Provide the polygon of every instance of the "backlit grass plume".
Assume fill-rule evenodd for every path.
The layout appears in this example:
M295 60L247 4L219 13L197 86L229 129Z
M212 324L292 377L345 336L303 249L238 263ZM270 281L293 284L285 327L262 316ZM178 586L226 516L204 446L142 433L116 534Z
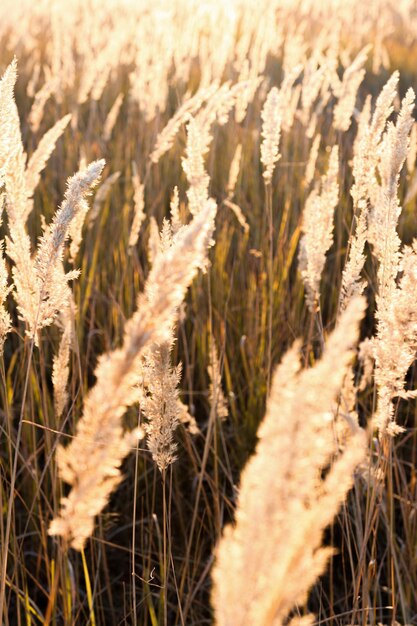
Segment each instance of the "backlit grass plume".
M14 100L13 91L16 75L16 61L12 61L1 82L0 97L1 115L9 147L7 156L0 155L0 176L4 175L6 204L9 233L6 249L7 254L13 262L12 274L14 285L14 296L16 300L20 317L26 322L28 335L32 337L36 336L37 331L53 322L61 306L68 299L67 282L77 276L77 272L65 274L62 263L64 243L67 237L70 224L90 191L97 181L104 166L104 161L95 161L85 170L70 178L62 206L57 211L52 222L46 229L39 243L35 257L31 253L31 241L25 224L33 206L33 195L47 161L55 147L56 142L64 131L70 120L69 114L57 122L43 137L27 162L27 158L22 141L18 111ZM0 151L4 153L4 148L0 146Z
M143 353L143 361L136 374L139 386L140 400L140 407L146 419L144 427L147 436L146 443L154 461L162 473L177 459L176 451L177 447L174 437L176 429L180 421L188 426L190 432L199 432L194 419L189 413L185 405L181 402L179 394L179 387L182 369L182 364L172 365L172 352L175 341L175 327L172 323L166 334L166 340L155 342ZM164 219L162 229L160 233L156 229L155 240L152 244L152 257L156 260L158 256L166 254L175 244L182 231L183 227L179 221L178 208L178 191L176 187L171 205L171 220Z
M395 410L394 401L396 397L415 397L415 391L409 392L404 390L407 371L414 362L417 350L417 314L415 302L415 297L417 286L417 239L411 246L406 246L402 252L401 259L401 277L383 308L377 312L378 325L377 334L372 340L373 355L376 362L375 377L378 393L378 404L375 419L375 423L380 433L386 432L392 436L404 429L395 423Z
M323 531L332 521L352 484L354 470L365 454L365 436L358 428L352 433L342 454L335 458L337 451L334 428L334 419L337 412L337 400L350 364L358 337L358 328L365 306L364 300L359 297L352 301L327 342L322 359L311 369L301 370L298 341L286 355L274 374L265 417L258 431L259 440L254 454L244 469L241 478L235 524L227 527L217 548L213 578L214 586L212 597L217 626L278 626L287 622L291 610L304 603L310 588L323 571L333 549L322 547ZM310 623L314 622L311 616L303 619Z
M344 309L350 298L357 294L361 294L367 284L361 277L365 261L365 245L369 237L368 229L369 211L371 205L376 203L376 196L378 189L376 174L378 155L381 151L381 140L388 119L393 111L393 102L397 94L397 86L399 79L399 72L394 72L381 91L376 101L374 112L370 116L370 98L368 97L359 118L357 134L354 145L353 168L354 184L351 189L353 203L355 232L349 239L347 261L343 272L340 299L340 307Z
M333 91L338 100L334 110L334 129L342 131L346 131L349 129L359 87L365 76L365 71L364 67L371 46L367 45L363 50L361 50L351 64L345 69L342 80L336 80L334 76L333 87Z
M84 204L86 197L97 182L104 167L104 159L92 163L84 170L79 172L69 179L63 203L46 229L33 259L30 253L30 239L26 233L22 219L10 222L10 236L7 240L7 254L14 262L12 273L15 289L15 296L21 318L26 322L28 336L35 336L38 330L51 324L68 298L68 281L78 276L78 271L65 273L62 262L65 242L69 234L70 224Z
M178 233L172 246L163 253L157 255L143 293L139 296L137 311L127 323L121 348L101 356L95 372L97 382L85 399L83 416L77 426L76 436L67 448L59 447L57 457L60 477L72 487L68 497L63 498L60 516L52 521L49 534L64 536L74 548L81 549L93 530L95 517L104 507L111 493L121 479L119 467L122 461L143 434L139 431L125 433L122 426L121 419L127 408L138 400L137 381L136 373L141 369L141 358L144 350L156 342L169 339L171 327L187 289L199 269L205 266L208 248L212 243L216 203L212 200L208 200L193 221Z
M307 303L310 311L314 312L319 305L320 289L320 283L327 253L333 242L333 219L334 211L338 201L339 189L338 179L339 175L339 156L338 147L334 146L331 151L327 174L322 177L320 188L313 190L308 197L304 208L302 229L303 233L300 243L299 259L300 269L305 286Z
M17 76L17 63L15 59L8 67L5 72L0 81L0 188L3 185L9 161L13 153L17 149L16 144L13 140L13 120L15 104L13 92Z
M176 453L177 445L174 440L174 433L180 418L181 406L178 387L181 375L181 364L174 367L171 363L171 356L172 344L166 341L159 344L155 344L152 349L146 353L144 367L148 382L144 396L140 403L147 419L145 430L147 437L147 446L151 453L154 461L162 473L168 466L176 460Z
M272 179L274 169L276 162L280 159L279 148L279 143L281 131L282 109L282 103L280 98L280 94L277 88L273 87L269 92L267 97L261 114L263 123L262 128L262 134L263 140L261 146L261 161L264 167L263 176L265 180L265 184L270 184Z
M412 115L415 102L415 94L410 87L402 101L401 108L396 124L388 123L387 128L382 140L378 163L378 171L381 182L375 184L375 202L369 217L369 239L372 244L373 253L378 262L376 310L377 332L373 340L375 361L375 380L377 384L378 400L375 422L380 433L396 434L401 428L395 423L393 400L398 391L402 390L406 373L414 359L416 347L416 332L414 316L415 282L416 265L415 260L415 247L401 251L401 241L397 232L397 225L401 210L398 194L398 185L401 170L407 157L409 146L409 135L414 121Z
M137 244L141 227L146 216L145 211L144 186L141 182L137 169L136 164L132 161L132 180L134 192L133 201L134 199L134 206L133 219L129 239L129 247L133 247Z

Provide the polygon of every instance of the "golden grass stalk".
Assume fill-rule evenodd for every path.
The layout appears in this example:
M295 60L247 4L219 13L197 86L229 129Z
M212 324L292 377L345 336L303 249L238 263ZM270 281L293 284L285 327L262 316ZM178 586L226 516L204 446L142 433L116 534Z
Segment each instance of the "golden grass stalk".
M345 70L341 81L333 82L333 91L338 100L333 112L334 122L333 124L335 129L344 132L348 130L351 124L351 120L355 105L358 89L365 76L365 71L364 66L367 60L371 45L367 45L359 52L354 60Z
M147 420L144 427L147 436L146 443L159 470L163 473L176 459L177 445L174 440L174 433L179 421L181 409L178 386L181 378L181 364L175 367L171 366L171 353L173 341L166 341L159 344L155 344L152 349L146 352L144 368L148 383L146 387L146 393L142 398L140 403Z
M147 436L147 445L156 464L162 473L172 463L176 460L176 452L177 446L173 439L178 423L182 423L192 435L200 432L195 419L190 413L179 397L179 386L182 367L181 363L174 367L172 363L172 347L175 341L174 332L174 327L171 327L169 338L164 341L152 344L148 349L143 351L143 358L135 373L138 386L138 399L142 413L146 419L144 429Z
M280 95L277 88L273 87L268 93L261 115L263 121L261 134L263 138L261 146L261 162L264 167L263 176L266 184L270 184L275 166L280 157L279 150L279 144L281 129L281 122L282 116Z
M176 366L172 366L172 350L175 340L174 325L171 325L165 341L153 343L148 349L143 352L143 359L136 372L136 377L139 382L140 406L146 418L146 422L144 427L147 437L147 446L151 453L154 461L164 476L166 468L176 460L176 452L177 446L174 440L174 434L179 422L187 426L190 432L195 434L199 431L195 421L181 401L179 395L179 386L182 368L181 362ZM171 208L172 221L164 219L162 229L159 234L155 218L151 221L152 227L149 247L151 264L153 264L159 255L163 255L170 250L175 243L182 225L179 221L178 210L178 189L175 188Z
M7 239L7 254L15 262L12 272L15 289L14 293L20 316L28 325L27 333L33 337L37 330L51 323L55 317L56 312L67 297L67 282L76 275L65 275L61 263L62 251L69 223L76 213L79 202L86 192L83 188L83 180L74 177L65 197L63 206L57 212L53 222L41 240L35 258L31 258L31 242L26 230L26 221L33 205L32 197L42 171L59 138L69 122L70 116L66 116L55 124L44 136L26 165L27 158L24 150L21 136L19 116L13 96L13 89L16 71L15 60L9 68L4 85L7 102L8 128L13 150L5 168L6 202L10 235Z
M375 425L380 433L386 432L390 435L394 435L403 430L395 421L394 399L399 396L404 398L415 397L415 392L404 392L406 373L413 363L417 352L417 316L415 302L415 296L417 288L417 239L411 246L406 246L401 255L401 277L392 294L387 298L382 310L378 310L376 316L378 321L377 334L372 340L372 353L376 365L374 374L378 395L377 410L374 421Z
M110 139L120 111L123 101L124 97L123 93L119 93L116 98L106 118L104 125L103 133L103 137L104 141L109 141Z
M225 83L210 96L205 107L194 117L188 114L186 155L182 160L182 166L189 184L187 195L191 214L195 215L208 198L209 177L205 169L204 159L208 152L213 138L212 127L215 122L219 125L223 125L227 122L229 114L236 102L238 96L246 86L246 81L235 84L231 88L229 83Z
M344 310L352 297L362 294L366 286L366 282L360 278L366 259L364 250L367 239L368 232L367 227L367 212L364 208L360 213L356 223L356 229L350 240L348 258L342 276L342 283L339 300L340 310Z
M241 208L235 203L228 199L224 200L224 205L231 209L237 220L240 225L245 233L248 234L250 230L250 227Z
M62 254L64 243L69 235L69 226L79 209L80 202L90 195L92 188L97 185L105 164L104 158L90 163L85 170L80 171L69 179L67 183L67 189L65 194L63 203L56 213L51 224L39 242L36 258L36 263L46 281L48 272Z
M36 93L34 99L31 109L28 116L28 120L33 133L36 133L39 129L44 113L46 103L56 88L56 80L48 80L43 85Z
M157 163L160 159L173 145L176 136L182 124L188 121L189 117L197 111L207 99L209 99L218 88L218 83L213 85L199 89L193 96L186 99L156 138L155 146L150 157L152 163Z
M26 165L27 158L22 141L18 111L13 98L9 110L9 122L11 126L11 141L14 147L12 157L9 161L5 177L7 196L7 209L10 230L13 237L13 228L17 222L23 228L33 207L32 198L36 187L40 179L40 175L55 147L57 141L64 131L72 116L67 115L56 123L42 138Z
M281 123L282 130L285 132L289 132L293 125L300 97L301 89L301 85L293 86L304 68L300 63L285 72L284 78L280 87L281 115L282 116Z
M209 97L205 106L200 110L196 116L199 120L201 127L205 129L208 137L210 136L211 127L215 122L221 126L225 125L229 119L229 115L232 109L236 104L241 94L246 92L251 83L259 84L255 78L255 81L248 80L240 81L233 85L227 82L222 85Z
M28 161L26 169L26 178L28 189L32 194L39 181L40 175L53 151L57 141L63 133L71 120L71 114L68 114L56 122L42 137L35 150L32 154Z
M214 607L217 626L278 626L285 623L291 610L304 603L310 588L323 572L333 549L322 547L324 529L331 523L352 485L354 471L365 455L365 435L357 426L347 443L343 453L338 456L334 430L334 418L337 412L337 399L353 356L353 350L358 338L358 328L365 306L364 300L359 297L352 301L326 344L322 359L311 369L301 370L298 341L285 356L274 374L265 417L258 430L258 442L255 453L244 468L241 478L235 524L227 526L217 547L213 578L212 602ZM310 615L308 624L314 620Z
M71 120L71 116L69 113L53 125L54 126L45 133L42 138L37 147L29 159L26 168L26 184L29 196L32 197L35 189L39 182L41 173L55 148L57 140L60 138Z
M410 137L410 144L406 162L407 164L407 170L409 174L413 174L415 170L416 161L417 155L417 123L414 122L411 130Z
M171 197L170 204L171 229L173 234L175 235L181 227L183 225L180 213L180 208L179 191L177 186L175 186Z
M320 289L320 283L327 253L333 242L333 219L334 211L338 201L339 191L338 179L339 175L339 154L337 146L333 146L330 156L327 174L322 177L319 189L313 189L307 199L303 214L302 235L300 240L299 259L299 266L306 290L306 300L309 308L312 313L319 307Z
M82 199L79 204L79 208L76 215L74 217L69 226L69 231L70 247L69 245L70 262L74 265L81 245L83 228L86 217L90 209L90 204L86 199ZM79 168L81 172L86 166Z
M329 91L329 87L325 81L326 73L326 65L319 65L318 58L318 52L308 60L304 66L303 71L303 76L301 92L301 109L298 115L301 122L307 127L311 126L312 121L314 121L314 126L316 117L313 110L314 105L323 89L324 84L327 90L326 98ZM313 128L308 131L308 136L312 136Z
M26 95L30 98L35 98L37 92L37 88L39 81L42 67L40 62L36 61L34 65L31 69L31 74L28 81L26 89ZM47 74L47 69L46 72Z
M0 81L0 190L3 185L10 158L15 148L12 142L12 137L14 101L13 91L17 76L16 72L17 64L15 59L8 67ZM6 263L3 254L3 240L0 244L0 356L3 352L3 349L6 336L10 329L11 325L11 318L5 307L5 301L11 288L8 285L8 273ZM5 193L0 193L0 225L1 227L3 206L5 198Z
M229 199L233 196L238 178L241 165L242 155L242 144L238 143L235 150L230 166L228 180L226 189Z
M133 247L137 244L141 227L146 216L145 211L144 184L141 183L136 164L133 161L132 166L132 180L134 192L134 207L133 220L129 237L129 247Z
M416 96L410 88L404 97L396 124L388 123L386 131L382 140L378 164L380 183L376 183L376 201L369 215L369 240L372 245L372 251L378 262L376 309L377 333L373 340L378 401L375 422L380 434L386 433L393 435L402 430L395 422L393 400L399 389L403 389L405 375L414 358L416 349L415 326L412 303L415 293L415 245L411 248L407 248L401 253L401 242L397 232L397 225L401 210L398 195L399 176L407 157L409 146L409 135L414 121L412 116Z
M238 92L235 104L235 119L237 123L242 123L246 114L248 106L254 98L258 88L264 79L264 76L257 76L258 68L252 67L251 70L247 69L246 59L242 65L242 69L239 75L239 82L245 81L245 88Z
M205 169L204 158L208 151L211 138L210 134L197 118L190 118L187 127L186 157L182 159L182 166L187 178L189 185L187 191L187 195L189 203L189 209L192 215L196 215L207 200L208 196L209 177Z
M20 122L17 107L12 93L12 97L9 102L8 115L10 143L13 145L13 151L8 160L8 164L5 173L5 178L7 197L7 204L6 204L9 226L11 231L16 223L23 228L30 210L28 199L30 194L27 188L26 179L26 155L23 146L20 129ZM9 76L13 76L16 71L16 65L13 61Z
M0 356L2 356L5 339L11 327L11 318L5 306L5 301L11 289L8 285L8 274L5 260L3 254L3 240L0 244ZM1 218L0 220L0 226L1 224Z
M6 185L6 203L10 235L7 239L7 254L15 262L12 272L15 289L14 293L20 316L28 325L27 331L30 336L34 336L37 330L51 323L54 319L61 305L67 298L67 282L75 276L70 274L65 276L61 262L63 247L67 234L68 227L94 178L90 180L91 175L101 173L102 165L91 165L85 176L77 175L71 179L62 207L57 212L52 223L40 241L35 259L31 258L31 242L26 230L26 221L32 207L31 197L39 179L40 174L55 145L57 139L62 133L69 121L69 115L59 121L43 138L26 166L26 155L23 148L18 112L13 96L13 90L16 73L16 61L9 66L2 81L1 93L4 105L4 112L7 117L6 130L13 148L5 162L4 178Z
M15 58L5 71L0 81L0 189L3 185L9 161L14 151L17 147L13 140L13 125L14 109L15 105L13 92L17 76L17 63Z
M137 312L127 321L122 347L102 356L95 371L97 382L86 397L82 419L78 422L76 435L68 447L58 449L57 461L61 478L73 486L67 498L63 498L60 516L52 521L49 531L50 535L62 535L75 549L81 549L93 530L95 517L104 507L111 492L121 480L119 465L142 433L136 432L124 434L121 419L127 408L137 400L136 373L140 368L143 351L153 343L169 339L170 330L185 294L198 269L205 266L208 248L212 243L216 205L213 200L208 200L190 224L182 228L171 247L163 253L157 255L143 293L139 296Z
M398 72L395 72L388 81L377 98L375 109L370 120L370 98L367 99L359 117L357 134L354 145L353 169L354 183L351 190L353 200L354 218L356 228L349 242L349 249L346 264L343 272L339 303L341 309L345 308L350 298L363 292L366 283L361 277L362 272L365 261L365 245L369 237L368 227L369 207L377 202L378 186L376 175L376 169L381 148L381 140L387 121L393 110L393 101L396 95L396 91L399 78Z
M62 310L60 317L62 332L58 352L54 357L53 361L52 378L54 393L54 402L55 412L57 419L61 416L68 401L68 397L67 386L69 378L69 367L70 351L73 338L73 313L74 305L70 297L68 304L64 304Z
M414 107L415 97L413 90L409 89L403 101L396 125L389 123L381 144L378 165L378 170L381 180L381 184L375 183L375 201L369 216L369 239L373 247L373 252L379 263L378 272L379 308L383 307L388 300L389 295L395 284L395 280L399 269L399 252L401 243L397 231L397 225L401 209L397 193L400 172L407 156L409 144L409 134L414 121L412 115Z
M217 348L214 339L210 340L209 359L209 363L207 370L210 382L209 387L209 396L210 406L217 418L224 419L228 416L228 406L222 388L222 381L220 365Z
M62 262L64 244L69 234L69 227L91 189L96 184L104 166L104 160L92 162L84 171L79 172L69 179L67 189L62 206L58 209L51 223L40 240L36 254L32 261L30 254L30 241L21 222L14 223L10 229L12 235L7 241L7 253L14 262L12 272L15 289L15 295L20 316L27 324L27 334L31 337L35 336L40 329L53 323L62 306L68 299L68 281L78 277L77 270L65 274Z
M158 251L160 248L160 238L159 227L157 222L154 216L151 216L149 222L149 235L147 247L147 254L149 262L151 266L153 265L158 253Z
M89 218L89 228L92 227L99 214L103 204L108 196L113 185L117 182L119 178L121 173L120 171L116 171L105 179L98 188L94 199L93 206L90 213Z
M304 183L306 188L309 187L314 177L317 160L321 141L321 134L317 133L312 143L306 168Z

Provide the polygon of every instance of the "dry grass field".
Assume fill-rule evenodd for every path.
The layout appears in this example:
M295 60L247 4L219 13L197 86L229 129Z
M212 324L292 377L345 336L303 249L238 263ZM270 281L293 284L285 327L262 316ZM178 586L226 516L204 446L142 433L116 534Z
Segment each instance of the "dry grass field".
M417 77L417 5L412 0L74 0L0 0L0 623L4 626L319 626L417 624L417 371L417 124L414 120Z

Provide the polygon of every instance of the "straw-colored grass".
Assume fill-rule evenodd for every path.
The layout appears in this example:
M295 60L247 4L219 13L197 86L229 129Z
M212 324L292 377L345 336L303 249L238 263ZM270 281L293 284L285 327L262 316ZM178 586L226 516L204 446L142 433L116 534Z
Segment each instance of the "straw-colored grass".
M3 0L0 6L0 622L6 626L162 625L275 626L282 624L415 624L417 620L417 515L415 390L417 253L415 213L417 170L415 9L411 0L366 2L334 0L204 0L41 0Z

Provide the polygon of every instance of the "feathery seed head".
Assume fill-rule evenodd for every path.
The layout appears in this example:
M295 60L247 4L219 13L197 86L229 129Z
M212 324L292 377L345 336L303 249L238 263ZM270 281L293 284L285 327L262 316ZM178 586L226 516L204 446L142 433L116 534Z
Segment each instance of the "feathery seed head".
M261 135L262 134L263 140L261 146L261 161L264 166L264 171L263 175L266 184L270 184L275 166L280 157L279 150L279 144L281 129L281 122L282 118L280 94L277 88L273 87L268 93L261 115L263 122Z

